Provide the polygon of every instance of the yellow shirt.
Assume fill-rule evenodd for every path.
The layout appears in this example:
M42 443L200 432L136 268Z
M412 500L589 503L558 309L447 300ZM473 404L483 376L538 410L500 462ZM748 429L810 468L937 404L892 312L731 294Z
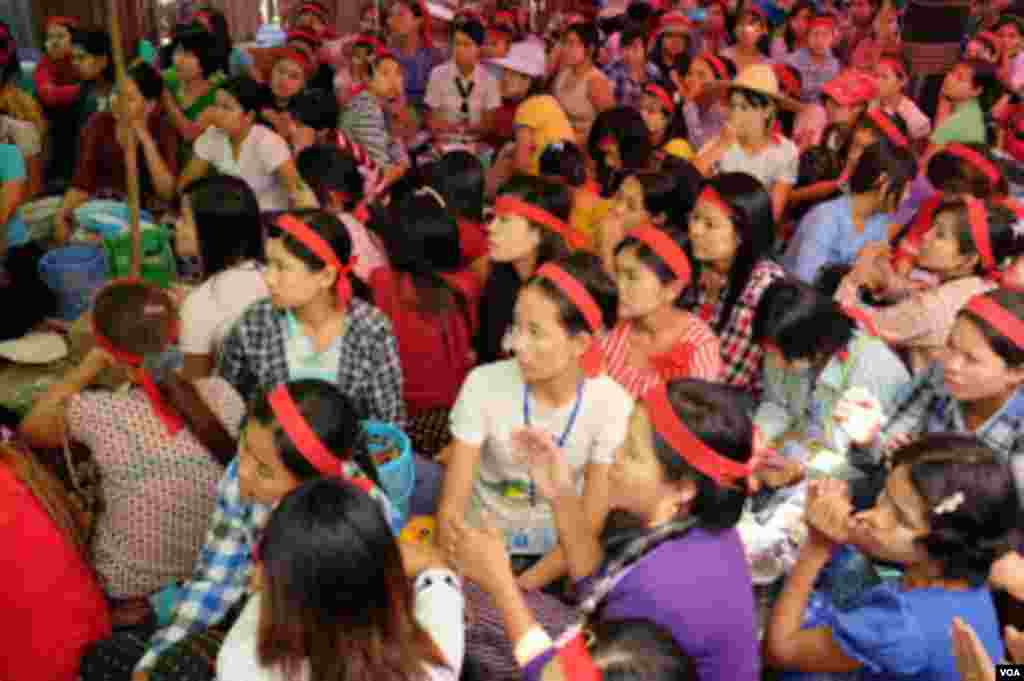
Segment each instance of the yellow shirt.
M598 226L608 213L612 202L601 197L595 183L590 183L574 191L572 210L570 217L570 223L573 228L587 238L587 250L593 250L596 237L596 231Z
M692 148L686 140L682 138L674 138L664 145L663 150L668 154L686 160L692 160L694 153Z
M514 121L515 125L532 129L534 147L531 159L531 174L539 175L539 159L545 148L552 143L562 141L575 143L575 133L566 115L556 99L549 95L537 95L529 98L520 104L516 111Z

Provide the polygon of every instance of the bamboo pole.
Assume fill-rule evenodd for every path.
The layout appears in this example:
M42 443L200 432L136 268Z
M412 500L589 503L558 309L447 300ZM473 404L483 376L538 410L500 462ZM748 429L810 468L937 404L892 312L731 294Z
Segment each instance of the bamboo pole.
M141 271L140 189L137 168L138 153L137 144L125 149L126 177L132 244L132 256L131 277L140 277ZM116 76L116 86L119 93L126 93L127 73L118 4L118 0L109 0L109 26ZM127 111L124 96L118 96L118 106L122 107L121 121L126 122Z

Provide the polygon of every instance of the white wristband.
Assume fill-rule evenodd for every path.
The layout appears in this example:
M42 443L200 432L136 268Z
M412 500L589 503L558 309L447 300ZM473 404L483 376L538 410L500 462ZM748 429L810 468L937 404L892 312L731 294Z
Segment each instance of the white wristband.
M520 668L523 668L538 656L546 651L551 647L553 643L551 638L541 626L537 625L532 628L515 643L514 650L514 656Z

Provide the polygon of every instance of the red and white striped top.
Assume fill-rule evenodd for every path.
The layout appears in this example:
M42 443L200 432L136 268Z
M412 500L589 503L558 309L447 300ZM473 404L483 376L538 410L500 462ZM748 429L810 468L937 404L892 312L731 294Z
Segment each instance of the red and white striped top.
M686 323L672 348L665 353L649 357L647 368L628 365L629 340L632 329L631 323L626 321L620 322L601 340L606 372L636 399L641 398L644 393L660 381L669 381L682 378L695 378L719 382L723 371L719 341L707 324L694 315L685 313Z

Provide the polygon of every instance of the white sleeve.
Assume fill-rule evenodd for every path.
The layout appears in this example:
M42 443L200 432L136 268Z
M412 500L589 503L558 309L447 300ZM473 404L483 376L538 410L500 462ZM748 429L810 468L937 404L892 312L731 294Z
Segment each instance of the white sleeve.
M616 452L625 440L628 428L629 419L633 408L633 401L624 390L619 389L620 395L610 395L605 396L602 403L605 407L600 429L592 448L588 463L610 465L614 463ZM614 387L618 389L617 383Z
M485 95L483 99L482 106L483 112L492 111L498 109L501 105L502 101L500 91L500 85L496 79L492 77L486 80L487 87L485 89Z
M275 132L265 127L265 131L258 141L258 146L260 154L260 158L265 170L269 174L273 173L284 163L292 159L291 152L285 140Z
M195 157L206 161L216 166L219 159L219 150L221 146L219 138L220 132L218 129L210 127L197 138L193 144L193 150Z
M475 369L469 374L464 382L450 416L450 427L452 435L459 440L471 445L480 446L486 437L486 415L483 407L486 402L486 386L481 386L480 369Z
M785 147L786 153L780 173L776 181L792 185L796 185L799 171L799 153L795 146L791 142L787 142Z
M451 570L443 568L431 568L420 573L416 578L414 584L414 608L416 620L431 637L446 660L454 678L458 678L461 672L465 650L464 598L458 577Z
M435 67L431 72L429 76L424 98L424 102L430 110L436 110L440 108L442 104L441 80L439 76L442 70L440 67Z
M213 353L213 327L208 323L215 314L208 304L207 288L205 285L193 291L187 296L182 304L180 313L181 329L179 340L179 347L183 353L188 354L200 355Z

